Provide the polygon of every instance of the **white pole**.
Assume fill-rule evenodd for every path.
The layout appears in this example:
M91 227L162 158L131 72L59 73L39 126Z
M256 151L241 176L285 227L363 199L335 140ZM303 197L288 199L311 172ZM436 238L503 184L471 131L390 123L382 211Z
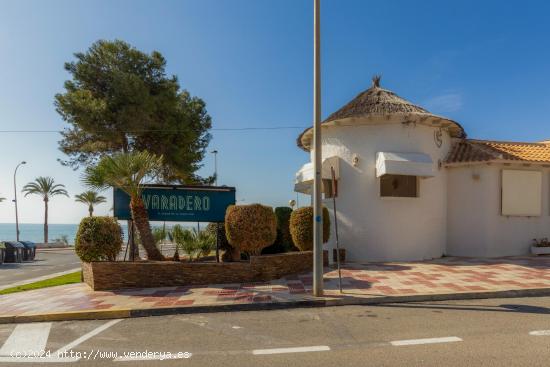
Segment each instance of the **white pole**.
M323 245L321 188L322 180L321 174L322 166L321 137L321 77L320 73L321 69L320 56L320 0L314 0L314 116L313 137L314 143L313 147L314 151L314 170L315 174L314 178L313 197L313 227L314 231L313 236L314 243L313 254L313 296L323 296Z

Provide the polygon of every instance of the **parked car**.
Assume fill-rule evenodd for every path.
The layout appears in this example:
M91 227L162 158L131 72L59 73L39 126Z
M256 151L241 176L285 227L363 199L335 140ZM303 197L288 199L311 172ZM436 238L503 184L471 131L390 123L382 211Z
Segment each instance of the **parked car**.
M5 244L2 242L0 242L0 264L2 264L3 263L5 258L6 248Z
M13 241L5 241L4 243L6 248L5 261L6 262L17 263L21 263L23 260L24 253L25 246L19 242Z
M28 241L20 241L18 242L22 243L25 247L23 258L24 261L33 261L35 257L36 253L36 245L34 242Z

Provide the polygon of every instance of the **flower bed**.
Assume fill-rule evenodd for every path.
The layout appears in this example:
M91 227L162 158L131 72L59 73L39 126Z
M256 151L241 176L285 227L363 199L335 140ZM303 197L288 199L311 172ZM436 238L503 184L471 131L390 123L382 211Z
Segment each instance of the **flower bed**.
M127 288L139 288L198 285L251 282L267 281L302 272L312 270L312 251L305 251L259 256L251 256L249 262L231 262L225 263L150 261L126 262L83 262L82 266L84 282L88 284L93 290L109 290Z

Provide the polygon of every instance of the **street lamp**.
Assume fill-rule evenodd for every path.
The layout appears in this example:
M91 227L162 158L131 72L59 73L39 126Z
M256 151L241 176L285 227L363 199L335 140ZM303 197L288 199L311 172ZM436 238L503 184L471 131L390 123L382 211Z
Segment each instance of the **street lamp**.
M18 214L17 195L16 176L17 171L19 167L20 166L26 164L26 161L21 161L16 167L14 173L14 198L13 202L15 203L15 207L16 227L16 241L19 241L19 235L20 235L18 219Z
M210 153L214 154L214 164L215 166L214 170L215 182L215 186L219 185L218 184L218 180L217 165L217 157L218 151L216 150L214 150Z

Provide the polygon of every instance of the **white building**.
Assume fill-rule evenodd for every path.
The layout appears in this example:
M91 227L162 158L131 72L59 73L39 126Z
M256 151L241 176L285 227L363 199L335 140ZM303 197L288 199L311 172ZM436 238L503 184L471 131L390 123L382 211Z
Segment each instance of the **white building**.
M444 117L434 115L379 86L380 79L375 77L372 86L322 122L322 146L324 190L324 205L332 211L331 166L337 178L336 200L340 242L349 260L358 261L418 260L436 258L446 255L492 257L528 254L533 238L550 237L550 142L529 143L485 141L467 139L463 128L456 122ZM313 174L312 163L307 163L296 174L295 191L310 193ZM298 146L311 154L313 132L311 128L304 131L298 138ZM325 248L334 248L334 235Z

